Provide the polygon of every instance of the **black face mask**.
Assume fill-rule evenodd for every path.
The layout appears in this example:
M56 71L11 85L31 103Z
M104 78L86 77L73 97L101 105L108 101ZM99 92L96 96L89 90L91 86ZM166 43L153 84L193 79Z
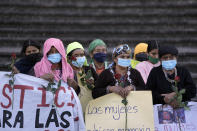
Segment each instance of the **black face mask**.
M21 59L25 59L25 60L30 62L35 63L41 60L41 56L42 57L40 53L33 53L35 54L31 54L24 57Z
M145 53L138 53L140 54L136 54L136 60L142 62L143 61L147 61L148 59L148 55Z
M27 74L31 68L33 68L35 64L41 60L42 56L40 53L35 53L37 54L31 54L22 58L18 61L15 63L16 68L22 73Z

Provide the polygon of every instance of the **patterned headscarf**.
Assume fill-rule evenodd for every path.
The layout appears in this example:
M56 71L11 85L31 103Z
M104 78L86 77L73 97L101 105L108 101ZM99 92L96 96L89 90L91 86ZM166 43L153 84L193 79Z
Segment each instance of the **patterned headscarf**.
M116 57L121 54L126 53L131 54L131 51L130 47L126 44L122 45L117 46L119 47L114 48L113 53L113 57Z

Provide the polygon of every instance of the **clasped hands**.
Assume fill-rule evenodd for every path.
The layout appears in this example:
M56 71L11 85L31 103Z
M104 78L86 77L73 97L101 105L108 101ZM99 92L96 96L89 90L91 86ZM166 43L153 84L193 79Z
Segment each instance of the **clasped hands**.
M124 88L123 88L120 86L108 86L108 88L109 92L118 94L119 95L123 97L124 99L129 93L129 92L134 90L134 87L132 86L128 86Z

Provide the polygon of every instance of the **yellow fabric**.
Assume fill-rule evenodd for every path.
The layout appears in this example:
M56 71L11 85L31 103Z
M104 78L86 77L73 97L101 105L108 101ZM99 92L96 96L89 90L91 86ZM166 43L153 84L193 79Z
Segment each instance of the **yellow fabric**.
M75 49L79 48L84 50L83 46L78 42L74 42L70 43L67 47L66 52L68 54Z
M134 70L135 69L137 64L141 62L133 59L131 61L131 66Z
M66 52L67 55L72 51L75 49L79 49L77 48L84 50L83 46L78 42L74 42L70 43L67 47ZM85 66L88 66L87 58L84 63Z
M132 59L135 59L136 55L136 54L144 52L148 52L147 51L148 44L146 43L140 43L136 45L134 51L134 58Z
M93 100L92 93L93 92L89 89L88 88L85 84L85 86L82 85L80 78L81 80L81 77L84 77L85 73L83 76L80 76L77 72L77 78L78 84L80 88L80 92L78 96L80 100L82 107L83 112L85 115L85 110L87 105L90 100Z

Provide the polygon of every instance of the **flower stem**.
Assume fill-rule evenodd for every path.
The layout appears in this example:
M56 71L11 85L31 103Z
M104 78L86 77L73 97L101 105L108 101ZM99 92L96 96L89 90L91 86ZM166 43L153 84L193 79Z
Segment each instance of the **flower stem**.
M12 109L13 111L14 101L14 88L11 89L13 89L12 92Z
M125 123L125 131L127 130L127 106L125 104L125 114L126 112L125 116L126 114Z
M182 131L181 127L181 123L180 118L181 117L177 116L178 118L179 130L180 131Z

